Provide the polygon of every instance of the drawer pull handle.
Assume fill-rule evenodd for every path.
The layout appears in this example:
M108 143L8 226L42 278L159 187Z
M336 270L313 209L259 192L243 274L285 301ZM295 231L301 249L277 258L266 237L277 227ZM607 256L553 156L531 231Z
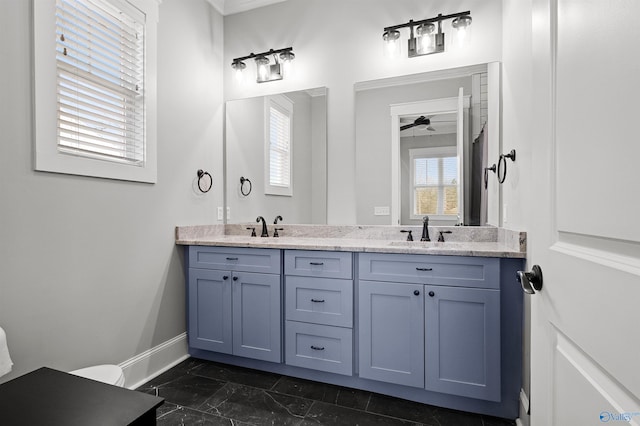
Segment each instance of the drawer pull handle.
M313 299L312 297L311 302L318 303L323 303L326 301L323 299Z
M321 266L325 264L322 262L310 262L310 265L319 266Z
M237 261L238 259L238 257L226 257L226 260L229 261Z
M432 271L432 268L424 268L416 267L416 270L419 271Z
M312 345L309 347L314 350L321 351L325 349L324 347L320 347Z

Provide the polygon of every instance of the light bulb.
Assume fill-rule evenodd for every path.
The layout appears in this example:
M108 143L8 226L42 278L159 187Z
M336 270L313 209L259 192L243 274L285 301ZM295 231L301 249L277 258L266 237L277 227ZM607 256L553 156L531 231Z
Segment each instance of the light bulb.
M433 52L435 49L435 41L433 33L435 30L435 25L432 23L428 23L417 26L416 33L418 36L418 48L419 54L424 54Z
M235 79L238 84L242 84L244 80L243 70L246 68L246 64L244 62L240 61L236 61L232 63L232 68L236 71L234 72L235 76Z
M292 75L293 69L293 60L295 57L294 53L290 51L281 52L279 56L283 67L283 74L288 76Z
M471 16L466 15L455 19L452 22L452 26L456 31L455 37L457 46L461 48L467 44L470 37L470 27L472 20Z
M237 83L242 84L244 80L243 71L242 69L236 69L235 72L235 79Z
M261 82L268 81L270 72L269 67L269 61L267 58L263 57L259 57L255 59L257 67L258 81Z
M390 58L396 58L400 56L400 32L397 30L388 30L383 33L384 56Z

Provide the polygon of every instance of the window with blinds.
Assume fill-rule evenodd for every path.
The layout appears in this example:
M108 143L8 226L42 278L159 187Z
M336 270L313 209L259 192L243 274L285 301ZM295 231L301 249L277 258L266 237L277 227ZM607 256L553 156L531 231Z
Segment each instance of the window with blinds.
M157 26L159 15L159 0L37 0L33 2L34 121L34 170L39 171L150 183L157 182Z
M426 215L458 215L459 186L458 177L458 160L455 146L449 147L410 149L412 191L411 195L412 219L418 219Z
M144 16L133 8L117 7L109 2L100 0L56 0L56 25L57 113L57 149L63 153L143 166L145 161L144 42Z
M292 195L292 137L293 103L283 95L276 96L270 96L265 99L265 125L266 129L265 152L265 193L273 195Z

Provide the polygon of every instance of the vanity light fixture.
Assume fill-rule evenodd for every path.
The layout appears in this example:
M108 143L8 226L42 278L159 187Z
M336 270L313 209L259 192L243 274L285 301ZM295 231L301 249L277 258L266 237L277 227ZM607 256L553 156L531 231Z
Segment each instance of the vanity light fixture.
M398 57L400 54L400 29L405 28L409 28L408 50L408 58L442 52L445 50L445 35L442 30L442 22L446 20L452 19L452 27L455 31L455 35L458 45L462 46L467 41L469 29L472 19L469 11L446 15L438 14L436 17L417 21L411 20L409 22L384 28L383 36L385 56L392 57Z
M243 81L243 73L246 67L245 59L254 59L257 67L257 82L261 83L283 79L284 74L288 72L289 65L295 57L292 46L283 49L271 50L256 54L252 53L246 56L233 59L231 66L235 70L236 80ZM270 57L273 57L273 63L271 63Z

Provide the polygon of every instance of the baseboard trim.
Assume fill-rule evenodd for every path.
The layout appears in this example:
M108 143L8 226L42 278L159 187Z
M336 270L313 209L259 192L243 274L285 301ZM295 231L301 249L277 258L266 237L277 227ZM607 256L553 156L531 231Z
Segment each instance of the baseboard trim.
M125 378L125 387L129 389L135 389L143 384L175 366L189 357L187 346L187 334L185 332L154 347L119 364L123 370Z

